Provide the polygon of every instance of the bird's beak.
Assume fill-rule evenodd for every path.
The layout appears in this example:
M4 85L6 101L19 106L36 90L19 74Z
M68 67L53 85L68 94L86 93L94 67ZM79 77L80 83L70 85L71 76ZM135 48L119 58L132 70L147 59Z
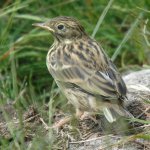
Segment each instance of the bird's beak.
M45 23L35 23L31 25L38 27L49 30L49 31L54 32L54 30Z

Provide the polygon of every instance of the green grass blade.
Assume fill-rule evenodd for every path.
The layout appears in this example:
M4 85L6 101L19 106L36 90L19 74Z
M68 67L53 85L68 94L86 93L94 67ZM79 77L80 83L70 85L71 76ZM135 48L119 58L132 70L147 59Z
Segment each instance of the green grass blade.
M113 62L121 52L121 49L123 46L127 41L130 37L132 33L138 24L141 19L143 15L143 12L141 12L137 18L131 26L129 30L128 31L119 45L111 58Z
M98 30L104 19L104 17L105 17L113 2L113 0L110 0L108 4L105 8L101 16L100 16L95 28L93 32L91 37L94 38Z

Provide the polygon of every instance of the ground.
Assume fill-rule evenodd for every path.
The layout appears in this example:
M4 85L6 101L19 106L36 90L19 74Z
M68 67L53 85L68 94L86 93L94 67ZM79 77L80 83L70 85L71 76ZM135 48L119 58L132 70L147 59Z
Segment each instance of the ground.
M143 91L139 90L135 90L135 85L139 84L135 82L134 87L131 85L131 80L133 84L133 80L130 79L135 77L136 82L138 81L137 79L142 72L136 72L136 73L132 73L132 77L130 74L125 77L126 82L128 83L127 85L131 92L128 92L128 97L133 101L129 101L126 105L129 112L133 114L135 118L140 119L144 121L145 119L145 122L138 122L138 120L133 122L129 121L125 122L121 120L111 124L108 123L104 116L100 115L95 116L96 122L95 122L89 118L82 120L78 120L73 116L71 121L59 129L48 128L48 116L43 118L43 116L37 107L38 106L31 105L28 109L23 112L22 124L20 124L19 117L15 108L15 104L10 102L0 107L1 112L0 117L0 131L1 139L5 140L11 143L14 139L12 132L10 132L16 130L17 133L20 128L20 132L24 132L24 141L28 147L32 143L34 138L37 136L41 136L48 140L53 135L53 141L51 144L52 149L65 149L74 150L78 149L80 150L84 149L91 150L107 149L109 148L123 150L129 149L130 150L144 150L142 149L149 150L150 144L147 139L143 140L139 137L145 136L149 136L150 125L149 122L144 123L150 119L150 104L144 102L144 99L150 99L150 95L149 92L145 91L146 85ZM53 123L58 121L62 118L68 115L64 113L58 109L53 116ZM43 105L41 109L46 114L49 110L48 104ZM142 77L143 82L149 75ZM9 122L5 119L8 118ZM138 75L133 75L137 73ZM139 94L140 94L140 98L139 99ZM123 127L123 123L125 126Z

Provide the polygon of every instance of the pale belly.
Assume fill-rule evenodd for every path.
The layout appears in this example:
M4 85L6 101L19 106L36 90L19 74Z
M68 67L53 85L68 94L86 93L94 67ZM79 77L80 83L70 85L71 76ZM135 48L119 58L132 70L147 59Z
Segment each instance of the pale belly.
M58 60L56 61L55 57L52 56L55 56L55 53L51 55L51 58L50 58L48 53L47 58L47 62L46 60L47 67L51 75L52 75L61 91L62 91L70 103L77 109L79 109L83 111L93 112L94 111L99 111L101 108L103 104L102 102L101 104L101 100L97 100L94 96L89 94L78 87L72 86L71 83L63 82L61 82L60 82L59 78L62 81L63 77L63 74L57 73L55 68L61 67L60 66L60 64ZM67 87L71 85L71 88Z
M74 107L83 111L91 112L95 111L94 112L101 110L104 103L102 105L101 101L96 99L97 98L93 96L88 94L89 93L86 93L78 88L65 88L67 89L63 89L64 93L69 101Z

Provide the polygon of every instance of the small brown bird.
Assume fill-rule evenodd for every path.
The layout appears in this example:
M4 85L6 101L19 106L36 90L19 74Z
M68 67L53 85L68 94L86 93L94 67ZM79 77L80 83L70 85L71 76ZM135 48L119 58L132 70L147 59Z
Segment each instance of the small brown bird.
M86 34L84 29L82 25L75 19L70 17L63 16L52 19L44 23L38 23L33 25L46 29L51 32L54 37L54 42L49 51L47 55L46 63L49 71L55 80L58 86L65 95L70 102L75 106L77 114L79 117L84 111L89 112L94 112L99 113L101 110L104 114L104 115L109 122L115 122L118 116L130 116L130 113L125 110L124 105L124 101L126 98L126 86L119 73L116 67L108 57L101 46L95 40L91 38Z

